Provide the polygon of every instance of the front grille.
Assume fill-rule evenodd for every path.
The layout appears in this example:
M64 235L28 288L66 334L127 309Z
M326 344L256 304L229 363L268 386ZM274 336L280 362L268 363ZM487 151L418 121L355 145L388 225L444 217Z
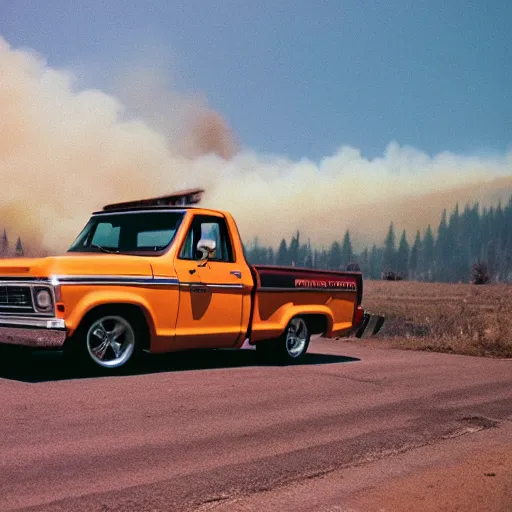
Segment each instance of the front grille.
M25 313L34 311L30 287L26 286L0 286L0 313L10 312L11 313Z

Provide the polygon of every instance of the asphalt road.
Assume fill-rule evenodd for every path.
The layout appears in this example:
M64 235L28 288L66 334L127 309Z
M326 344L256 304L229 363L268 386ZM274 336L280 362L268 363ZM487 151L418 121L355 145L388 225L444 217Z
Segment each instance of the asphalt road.
M254 500L259 494L300 484L340 470L357 467L362 473L371 461L383 463L401 453L420 453L421 447L434 446L461 435L474 436L483 431L497 431L512 420L512 361L362 347L352 341L314 340L305 364L292 367L257 366L254 351L189 353L150 357L136 373L111 378L80 374L68 367L58 354L36 354L24 360L4 364L0 372L0 510L75 511L158 511L218 508L238 497ZM275 510L298 510L284 496ZM316 496L319 511L322 507L322 495Z

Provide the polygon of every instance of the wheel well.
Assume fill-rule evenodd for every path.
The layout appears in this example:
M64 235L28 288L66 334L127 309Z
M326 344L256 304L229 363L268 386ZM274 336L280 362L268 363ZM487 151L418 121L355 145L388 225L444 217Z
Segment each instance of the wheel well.
M328 320L326 316L321 314L311 314L309 315L301 315L304 319L308 328L309 334L323 334L327 331L328 327Z
M142 349L145 350L150 348L150 328L144 311L139 305L124 303L111 303L97 306L88 311L81 321L77 331L93 317L100 314L112 314L114 313L125 316L129 321L135 323L135 327L141 330Z

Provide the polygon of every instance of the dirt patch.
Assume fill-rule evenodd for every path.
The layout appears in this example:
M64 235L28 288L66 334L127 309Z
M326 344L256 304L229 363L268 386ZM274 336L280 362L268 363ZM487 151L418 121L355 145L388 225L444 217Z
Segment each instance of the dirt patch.
M364 300L363 304L367 310L387 316L386 322L379 336L390 345L399 348L426 350L492 357L512 358L512 285L493 285L479 286L467 284L426 283L414 282L365 281Z
M408 512L412 510L426 512L452 511L457 510L471 512L509 512L512 508L512 447L508 446L494 451L471 456L454 465L423 472L393 482L382 489L368 493L352 501L344 510L354 512Z

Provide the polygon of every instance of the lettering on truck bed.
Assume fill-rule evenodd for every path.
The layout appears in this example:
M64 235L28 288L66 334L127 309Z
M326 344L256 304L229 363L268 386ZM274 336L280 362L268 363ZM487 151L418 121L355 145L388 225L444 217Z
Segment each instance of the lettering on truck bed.
M299 279L295 279L295 287L301 288L335 288L353 291L356 291L356 283L352 281L332 280L321 280Z

